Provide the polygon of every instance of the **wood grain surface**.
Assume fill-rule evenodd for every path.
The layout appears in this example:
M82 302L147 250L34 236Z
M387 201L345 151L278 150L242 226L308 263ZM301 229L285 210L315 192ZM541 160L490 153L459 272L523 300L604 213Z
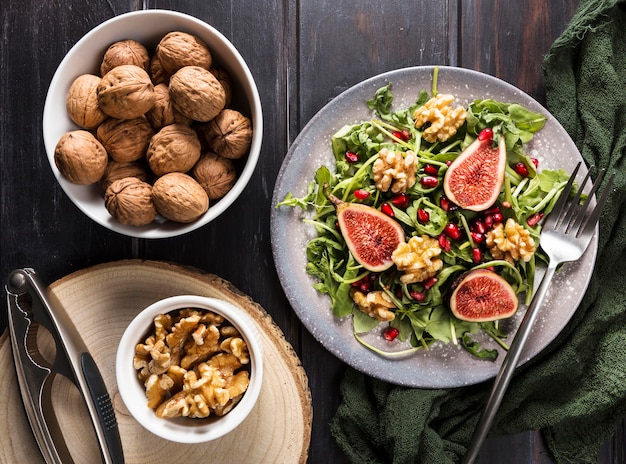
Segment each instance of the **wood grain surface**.
M295 352L264 309L223 279L186 267L160 262L126 260L95 266L72 274L54 283L51 287L79 331L101 372L111 398L118 421L126 463L210 462L206 456L216 456L220 462L305 463L308 455L312 418L311 398L306 375ZM191 445L169 442L147 431L133 419L120 398L115 377L115 357L119 340L127 325L140 310L161 298L181 294L191 294L222 299L243 310L255 320L262 342L265 375L259 399L249 417L234 431L212 442ZM3 393L0 406L0 462L17 462L19 457L28 457L28 463L42 462L22 406L13 367L10 345L5 332L0 341L0 367L7 375L0 376L0 389ZM97 443L89 422L89 418L78 391L67 379L58 375L54 380L51 398L68 446L76 462L90 462L98 453ZM52 361L54 357L54 345L46 332L40 329L38 345L44 357Z
M328 426L339 401L338 387L346 366L326 351L301 325L284 296L272 259L269 222L273 187L282 162L292 141L321 107L350 86L382 72L407 66L440 64L465 67L499 77L523 90L540 102L546 101L540 62L571 19L578 2L574 0L412 0L231 0L209 1L185 0L69 0L65 1L11 0L0 7L0 75L0 278L17 267L33 266L48 283L97 264L132 258L174 262L204 270L230 281L266 309L297 353L307 374L315 413L308 461L312 463L341 463L348 462L333 440ZM44 151L41 131L42 113L48 85L65 54L85 33L111 17L134 10L155 8L172 9L194 16L214 26L236 46L247 63L257 83L263 107L265 131L260 161L247 189L225 215L203 228L179 238L146 241L131 239L109 231L89 220L72 204L55 181ZM481 454L481 463L550 463L538 432L488 439ZM624 427L603 448L600 463L624 463ZM7 325L4 309L0 313L0 332Z

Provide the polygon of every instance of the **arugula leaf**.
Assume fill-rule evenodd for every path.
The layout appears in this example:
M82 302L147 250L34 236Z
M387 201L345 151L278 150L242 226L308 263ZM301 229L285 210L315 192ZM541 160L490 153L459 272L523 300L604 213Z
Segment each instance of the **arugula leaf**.
M532 139L534 134L544 127L547 118L541 114L532 112L516 103L509 103L499 102L491 99L473 101L468 107L466 116L467 126L467 134L470 139L476 136L484 129L488 127L492 128L495 133L499 133L505 137L507 152L520 154L521 147Z
M275 207L276 208L283 206L295 206L299 207L305 211L310 205L312 203L315 196L315 182L310 182L307 189L307 193L304 197L298 198L292 196L291 192L287 193L283 201L277 203Z
M391 120L391 106L393 102L393 95L391 91L392 84L388 82L388 84L380 88L376 91L373 99L367 101L368 108L374 110L382 119L387 120Z
M496 360L499 354L497 350L493 349L481 349L481 345L477 342L472 339L467 332L463 334L461 339L463 345L465 349L475 356L482 359L488 359L494 361Z
M352 310L353 320L353 328L354 332L359 333L365 333L377 327L381 323L374 318L369 316L357 308L356 307Z
M332 180L332 176L329 170L326 166L322 165L315 173L315 181L319 187L320 186L326 184L330 185ZM326 204L328 200L324 194L323 189L318 188L315 198L316 205L321 206Z

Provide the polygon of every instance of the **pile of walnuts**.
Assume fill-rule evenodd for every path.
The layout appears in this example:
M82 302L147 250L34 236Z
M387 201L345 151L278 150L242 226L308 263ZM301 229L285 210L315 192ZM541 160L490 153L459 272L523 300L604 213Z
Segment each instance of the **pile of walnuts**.
M211 415L224 416L239 402L249 385L249 370L250 360L248 347L238 330L218 314L193 308L186 308L174 313L156 315L154 319L153 329L146 340L136 345L133 365L146 390L147 404L161 418L185 417L196 418L205 418Z
M98 74L82 74L74 80L68 92L66 106L69 118L81 128L67 132L58 140L54 155L55 164L63 176L71 182L80 185L100 184L104 191L104 202L109 213L121 223L136 226L150 225L159 215L168 220L183 223L193 222L208 210L210 202L223 197L233 186L237 178L236 160L246 156L250 147L253 131L250 119L230 107L232 80L227 71L215 67L210 50L202 40L191 34L175 31L164 35L151 55L143 44L131 39L112 43L104 54Z

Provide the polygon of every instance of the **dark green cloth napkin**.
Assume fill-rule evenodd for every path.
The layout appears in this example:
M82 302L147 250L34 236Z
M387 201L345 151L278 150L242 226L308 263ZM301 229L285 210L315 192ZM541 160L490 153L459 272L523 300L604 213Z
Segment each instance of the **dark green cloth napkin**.
M598 259L589 289L575 315L559 337L539 356L522 367L513 380L491 430L491 435L506 435L540 428L556 462L595 462L601 446L614 432L626 412L626 213L624 205L626 191L626 0L582 0L568 28L553 45L544 63L548 110L558 119L574 140L588 165L603 167L616 172L615 186L601 217ZM338 444L354 463L453 463L459 461L469 443L492 381L469 387L445 390L412 389L391 385L349 369L341 385L341 403L331 423L331 430Z

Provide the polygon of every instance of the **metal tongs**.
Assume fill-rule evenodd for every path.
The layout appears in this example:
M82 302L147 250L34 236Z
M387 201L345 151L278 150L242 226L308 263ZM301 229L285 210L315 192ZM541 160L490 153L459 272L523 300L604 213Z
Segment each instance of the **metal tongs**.
M91 355L65 310L53 293L49 291L33 269L26 268L13 271L7 280L8 322L14 359L22 398L32 430L46 463L74 463L52 406L51 394L54 375L60 374L68 378L79 389L86 403L96 434L102 458L105 463L124 463L124 457L117 422L111 401L100 373ZM47 362L38 350L36 340L37 328L40 324L51 333L56 345L56 356L53 363Z

